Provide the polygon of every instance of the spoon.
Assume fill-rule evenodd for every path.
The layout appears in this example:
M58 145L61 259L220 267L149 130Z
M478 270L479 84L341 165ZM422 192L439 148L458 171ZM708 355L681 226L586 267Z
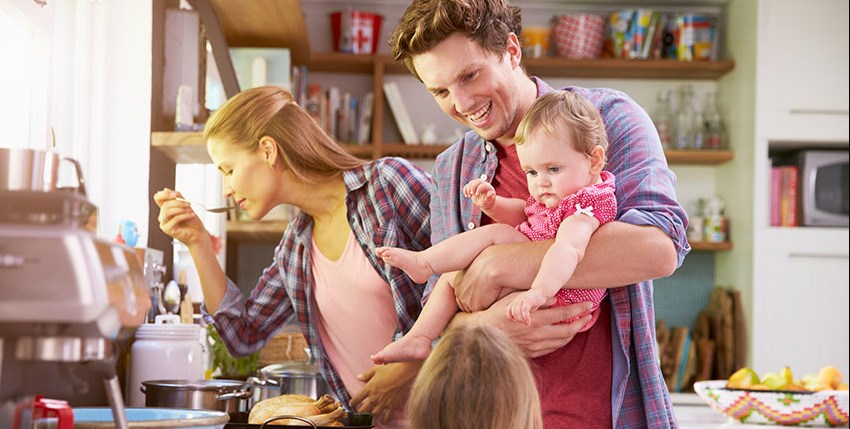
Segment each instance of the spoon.
M177 197L176 200L192 205L192 204L196 205L209 212L214 213L223 213L233 209L231 207L209 208L205 207L203 204L196 202L190 201L180 197Z

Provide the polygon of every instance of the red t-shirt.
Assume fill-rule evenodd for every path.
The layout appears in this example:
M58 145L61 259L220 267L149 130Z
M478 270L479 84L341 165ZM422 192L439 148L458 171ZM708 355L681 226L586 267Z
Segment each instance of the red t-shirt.
M577 428L601 428L612 427L611 393L612 383L612 367L611 318L610 299L604 299L600 305L598 322L587 331L576 334L568 344L552 353L532 360L532 364L540 394L545 429ZM514 145L506 147L495 144L499 164L492 182L498 196L526 199L529 195L525 175L520 166ZM484 215L481 224L488 224L493 222Z

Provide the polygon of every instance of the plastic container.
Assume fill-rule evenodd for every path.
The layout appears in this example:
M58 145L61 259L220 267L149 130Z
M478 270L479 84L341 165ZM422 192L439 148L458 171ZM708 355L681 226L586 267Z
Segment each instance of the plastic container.
M332 35L334 51L359 54L373 54L377 53L378 44L383 16L378 14L352 10L341 11L330 14L331 21Z
M201 327L194 324L180 324L178 315L157 315L155 324L142 324L137 330L131 352L130 372L128 386L128 406L145 407L145 394L141 391L142 381L169 379L203 379L205 366L204 357L201 341Z

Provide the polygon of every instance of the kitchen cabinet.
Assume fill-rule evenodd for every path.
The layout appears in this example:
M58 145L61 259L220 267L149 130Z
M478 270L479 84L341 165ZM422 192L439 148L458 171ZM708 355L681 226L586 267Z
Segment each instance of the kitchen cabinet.
M758 92L765 94L760 99L759 110L765 124L763 137L776 141L813 142L847 142L850 128L848 98L848 1L840 0L762 0L759 22L759 67Z
M758 276L753 292L757 303L753 310L753 367L757 372L776 371L787 364L797 374L817 373L820 368L827 365L834 365L847 375L849 358L847 343L850 333L847 308L850 301L850 283L848 277L848 236L846 228L771 228L762 238L759 247L761 252L754 267Z
M752 367L759 373L777 370L786 364L800 374L815 372L823 365L834 365L846 374L849 369L848 342L850 335L850 312L848 308L848 227L771 227L769 222L770 156L774 151L816 147L848 148L848 0L759 0L758 7L754 146L751 167L753 171L752 305Z

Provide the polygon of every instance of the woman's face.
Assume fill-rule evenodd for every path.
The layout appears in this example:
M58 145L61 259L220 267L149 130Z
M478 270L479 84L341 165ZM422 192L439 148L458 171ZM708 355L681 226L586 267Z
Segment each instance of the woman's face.
M504 137L512 137L520 118L519 112L519 85L516 69L519 65L519 46L509 42L507 51L502 55L496 55L484 49L475 42L456 32L441 42L427 52L417 55L413 59L414 67L425 85L443 111L460 123L470 128L486 140L493 140Z
M272 167L273 163L268 160L265 152L259 147L255 149L245 149L216 138L210 138L207 144L207 148L210 156L222 175L223 179L222 191L225 198L232 198L235 203L253 219L258 220L265 216L271 209L281 203L277 201L278 190L282 184L280 171Z

